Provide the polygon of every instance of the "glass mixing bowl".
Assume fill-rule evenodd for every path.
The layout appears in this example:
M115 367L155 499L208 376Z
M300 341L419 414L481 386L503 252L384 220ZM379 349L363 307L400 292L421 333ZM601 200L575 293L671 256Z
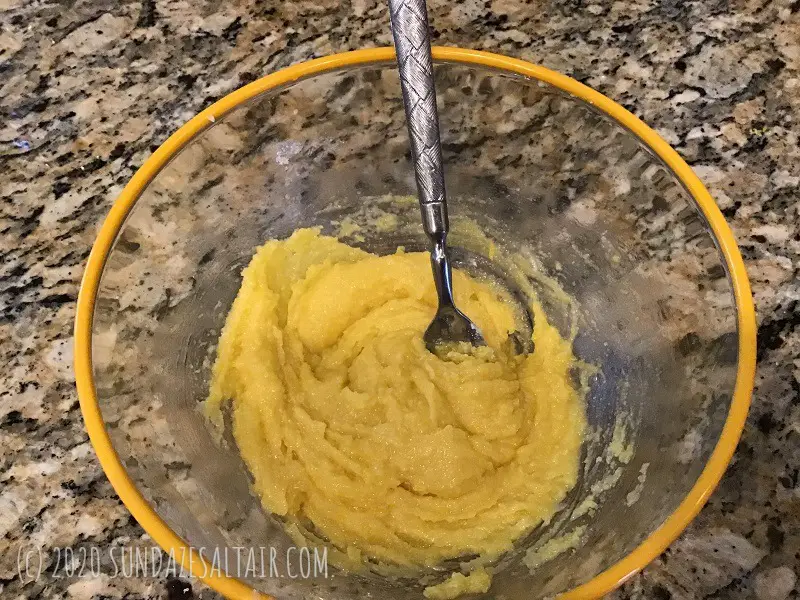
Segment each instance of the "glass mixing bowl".
M534 282L551 320L564 331L577 327L574 352L597 369L589 382L586 410L591 431L584 444L578 483L551 521L533 531L497 563L489 597L516 599L563 594L569 598L596 597L614 588L660 553L699 511L728 464L745 420L754 377L755 321L748 281L731 232L707 191L673 150L651 130L619 105L569 78L521 61L475 51L436 47L434 56L456 267L491 270L493 251L523 257L552 283ZM381 233L366 230L345 240L374 252L427 248L414 203L395 198L416 193L392 48L345 53L304 63L262 78L217 102L179 129L138 171L115 204L93 247L78 302L75 357L76 379L88 432L108 477L133 515L156 541L227 597L252 599L254 590L281 598L422 598L422 585L414 581L349 574L331 568L327 577L277 578L249 572L233 558L221 572L211 551L253 546L274 548L280 564L293 541L250 493L248 475L230 439L216 443L197 407L206 396L216 341L240 282L240 273L259 244L311 225L346 236L345 223L359 223L379 211L395 213L397 227ZM478 243L458 223L480 228L495 245ZM427 580L442 580L447 575L434 570Z

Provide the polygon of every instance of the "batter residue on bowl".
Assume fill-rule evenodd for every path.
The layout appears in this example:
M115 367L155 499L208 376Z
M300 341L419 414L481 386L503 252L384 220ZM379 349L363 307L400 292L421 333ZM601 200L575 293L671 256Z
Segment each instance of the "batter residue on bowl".
M244 272L242 284L221 336L206 412L221 427L221 403L231 401L233 433L265 509L288 518L292 530L316 541L327 538L334 560L347 569L365 568L366 560L415 572L455 557L481 555L487 561L510 549L512 542L552 515L576 480L580 448L585 424L583 400L570 381L570 370L575 361L570 345L547 320L539 305L533 301L535 353L523 357L514 354L508 335L517 328L511 303L503 291L458 271L453 274L457 305L479 326L489 345L483 352L439 358L426 350L422 337L436 306L428 256L421 252L376 256L306 228L281 241L270 241L260 248ZM480 568L426 589L428 598L452 598L464 592L487 590L490 580L487 570ZM313 532L300 525L311 521Z

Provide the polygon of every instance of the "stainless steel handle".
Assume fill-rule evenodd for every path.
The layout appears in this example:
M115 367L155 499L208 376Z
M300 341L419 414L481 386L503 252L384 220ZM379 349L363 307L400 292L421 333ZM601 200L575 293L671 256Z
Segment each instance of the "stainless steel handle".
M439 128L426 4L425 0L389 0L391 23L400 75L401 84L420 204L425 232L435 242L443 242L449 227L448 222Z

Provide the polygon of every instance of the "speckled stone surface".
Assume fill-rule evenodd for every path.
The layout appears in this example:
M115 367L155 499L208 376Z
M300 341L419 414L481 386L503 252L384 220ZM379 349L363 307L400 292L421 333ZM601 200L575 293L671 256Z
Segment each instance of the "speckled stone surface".
M179 588L161 578L55 577L54 547L153 545L122 505L103 474L83 428L71 370L71 331L77 287L97 227L124 183L170 132L204 106L263 74L311 57L391 42L385 5L368 0L276 2L127 1L89 0L0 0L0 356L4 364L0 396L0 592L4 598L146 598L181 597ZM753 285L759 320L759 369L752 411L731 468L699 517L664 555L614 593L614 598L699 598L780 600L799 596L800 551L800 185L800 2L789 0L632 0L623 2L490 0L436 1L429 3L437 43L493 50L536 62L569 74L617 100L654 127L690 162L719 202L740 243ZM43 548L44 574L35 581L19 581L18 562L31 548ZM193 582L195 597L217 597L200 583Z

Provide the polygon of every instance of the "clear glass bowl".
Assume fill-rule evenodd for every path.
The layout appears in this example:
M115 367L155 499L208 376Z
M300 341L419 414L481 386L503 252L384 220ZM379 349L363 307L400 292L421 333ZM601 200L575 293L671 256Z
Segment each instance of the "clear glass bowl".
M658 555L699 510L729 461L747 413L754 372L754 316L747 279L731 233L707 192L681 159L657 135L621 107L573 80L524 62L474 51L436 48L436 77L450 209L454 219L476 223L502 252L521 255L575 299L566 305L552 287L540 286L540 296L552 320L565 330L576 324L575 355L597 367L586 402L591 433L584 445L579 482L552 521L536 529L498 564L489 596L517 599L567 592L568 597L600 596ZM253 589L282 598L421 598L421 584L331 571L329 576L293 579L253 576L232 560L227 574L210 571L200 556L225 547L275 547L279 563L292 542L249 491L249 476L232 444L217 446L197 407L206 396L217 337L254 247L302 227L317 226L332 234L343 220L363 221L380 208L397 214L398 228L347 240L374 252L426 248L415 204L392 202L385 197L415 194L399 86L391 49L375 49L319 59L270 75L226 97L181 128L137 173L115 205L94 246L80 295L76 329L76 376L88 431L110 480L135 517L164 549L205 548L184 557L209 584L230 597L251 598ZM492 263L488 250L455 230L456 265L467 269ZM578 545L559 554L542 548L571 535ZM583 502L593 494L596 507Z

